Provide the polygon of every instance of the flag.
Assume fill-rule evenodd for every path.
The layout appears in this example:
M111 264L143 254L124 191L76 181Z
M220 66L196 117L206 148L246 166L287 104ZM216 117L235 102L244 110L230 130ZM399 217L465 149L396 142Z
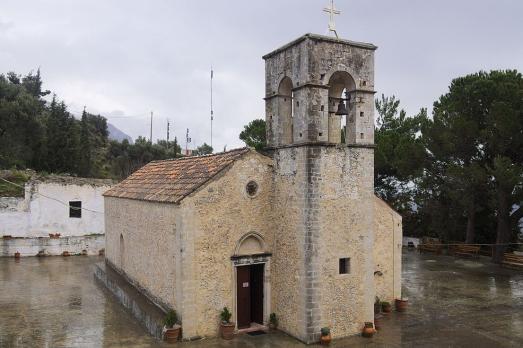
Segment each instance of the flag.
M211 67L211 80L213 77L213 71Z

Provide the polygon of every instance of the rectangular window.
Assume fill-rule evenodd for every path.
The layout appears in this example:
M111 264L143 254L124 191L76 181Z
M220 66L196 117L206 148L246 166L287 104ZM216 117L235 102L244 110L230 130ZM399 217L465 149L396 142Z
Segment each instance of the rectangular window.
M81 218L81 208L82 202L80 201L70 201L69 204L69 217L72 218Z
M340 258L339 261L339 274L349 274L350 272L350 258Z

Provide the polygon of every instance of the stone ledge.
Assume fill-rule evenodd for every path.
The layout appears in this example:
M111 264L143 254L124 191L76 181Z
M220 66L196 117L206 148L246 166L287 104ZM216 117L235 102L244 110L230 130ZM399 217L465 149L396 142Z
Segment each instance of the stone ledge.
M277 146L265 147L264 150L269 151L287 148L304 147L308 146L313 147L337 147L344 148L342 147L357 148L367 148L372 149L376 148L376 144L342 144L338 143L320 142L304 142L302 143L290 144Z
M97 263L95 266L94 278L104 286L116 299L146 330L150 334L154 337L160 340L163 338L163 321L165 314L165 310L152 301L141 291L130 283L124 275L120 274L117 270L113 269L109 263Z

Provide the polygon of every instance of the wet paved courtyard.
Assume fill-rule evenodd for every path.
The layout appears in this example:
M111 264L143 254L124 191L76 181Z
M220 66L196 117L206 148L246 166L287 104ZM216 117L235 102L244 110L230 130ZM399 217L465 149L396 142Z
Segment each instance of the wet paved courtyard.
M403 256L403 292L409 299L408 313L392 313L384 319L383 329L371 339L356 337L334 341L332 347L523 347L523 270L508 270L484 261L467 260L444 256L420 255L414 252L405 252ZM16 261L11 258L0 259L0 347L166 347L170 346L151 338L111 296L95 282L93 275L94 264L103 260L98 257L59 257L37 258L30 257ZM254 337L243 335L231 341L213 339L176 344L188 348L213 347L279 347L284 348L305 347L301 343L280 332Z

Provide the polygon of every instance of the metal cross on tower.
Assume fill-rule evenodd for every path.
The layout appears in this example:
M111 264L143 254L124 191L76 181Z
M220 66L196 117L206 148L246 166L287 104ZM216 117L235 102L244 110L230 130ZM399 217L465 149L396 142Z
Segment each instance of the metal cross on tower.
M323 11L329 13L329 17L328 30L335 33L336 38L338 38L338 35L335 27L335 23L334 16L337 15L341 14L341 11L335 9L334 4L334 0L330 0L330 7L327 7L323 9Z

